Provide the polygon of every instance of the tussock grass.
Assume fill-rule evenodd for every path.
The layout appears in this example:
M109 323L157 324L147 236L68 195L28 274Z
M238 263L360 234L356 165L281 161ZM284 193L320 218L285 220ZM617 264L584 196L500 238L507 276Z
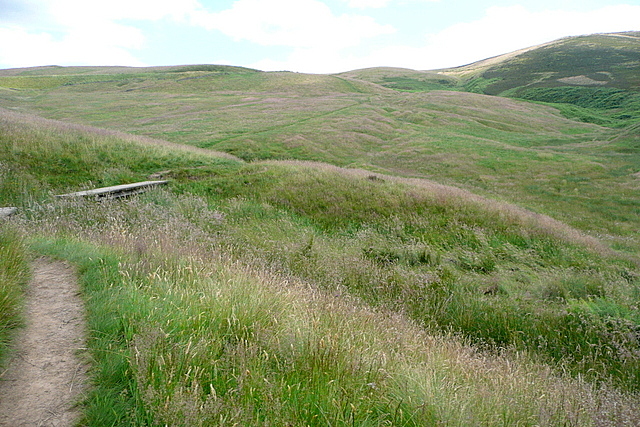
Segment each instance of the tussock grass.
M36 221L23 222L22 227L44 230L48 237L34 241L35 249L79 263L94 333L89 343L100 367L97 373L100 387L89 401L88 422L184 425L472 425L612 425L636 422L635 398L613 389L599 388L578 378L570 378L532 360L526 353L507 349L501 354L486 353L451 335L431 334L401 314L373 309L356 298L330 292L258 264L253 266L228 255L214 231L228 225L229 217L209 209L201 199L186 195L177 197L161 190L137 200L96 204L80 201L58 201ZM210 211L207 221L201 218Z
M267 162L248 166L203 182L226 191L218 194L227 218L224 239L240 257L255 259L337 292L349 292L376 306L404 312L426 327L462 333L482 345L516 347L529 350L598 381L614 380L618 384L634 388L640 372L635 354L638 349L635 339L625 340L622 336L635 336L638 322L631 315L614 320L576 302L602 298L630 313L637 304L637 263L608 249L592 238L547 217L531 213L507 204L493 203L460 190L423 181L401 180L323 165L292 162Z
M560 239L572 244L582 245L590 248L601 255L613 255L611 249L602 244L599 240L546 215L536 213L507 202L492 200L461 188L442 184L426 179L405 178L373 173L369 171L360 169L345 169L326 164L309 162L292 161L288 162L276 162L272 164L289 164L324 170L333 174L350 176L375 182L383 182L387 181L401 184L399 190L410 188L419 188L425 190L424 199L417 202L437 204L451 211L467 212L476 218L483 217L485 222L502 223L514 228L531 230L542 235L548 235L554 238ZM414 193L409 195L418 198L418 194Z
M436 91L425 93L397 92L366 81L398 77L422 81L431 79L434 74L388 69L362 71L333 76L313 76L290 73L263 73L232 69L207 71L203 69L144 70L109 68L66 69L58 68L10 71L25 81L34 76L34 88L2 91L2 106L65 121L109 128L174 142L224 151L246 160L267 159L295 159L321 161L341 166L358 167L393 175L426 178L467 189L472 192L518 204L539 213L547 214L629 252L636 252L640 245L635 232L639 222L635 200L633 173L638 172L634 134L567 119L555 108L509 99L462 92ZM86 83L38 89L39 78L62 76ZM615 144L606 143L619 136Z
M28 258L27 252L22 238L14 229L5 223L5 219L0 218L0 367L4 361L8 344L15 328L22 323L22 307L23 295L29 275Z
M171 170L179 170L185 166L206 168L212 165L234 164L239 161L231 156L192 147L183 147L175 144L158 142L144 138L132 136L124 138L116 131L97 131L89 127L68 124L0 110L0 123L2 130L0 137L0 197L5 204L25 204L45 200L51 191L58 193L146 180L151 174Z
M203 157L221 157L226 159L240 161L240 159L227 153L195 147L190 145L182 145L171 142L123 132L79 124L47 119L39 116L14 112L0 107L0 119L6 133L19 133L16 128L28 134L28 128L33 133L41 133L42 138L41 143L52 144L54 134L59 137L64 133L68 138L82 134L88 138L98 139L112 137L106 145L115 141L124 141L157 149L165 147L173 152L185 152L196 153Z
M86 425L283 425L598 425L635 424L640 354L637 337L640 276L637 264L553 219L429 181L399 178L314 163L284 162L244 162L169 145L156 147L108 133L101 134L6 113L0 135L3 170L0 197L22 208L10 221L35 252L61 257L79 265L93 333L90 342L96 387L85 404ZM173 180L167 189L157 189L131 199L102 202L52 199L51 194L93 183L105 185L140 179L159 172ZM362 125L380 141L393 126L364 121Z

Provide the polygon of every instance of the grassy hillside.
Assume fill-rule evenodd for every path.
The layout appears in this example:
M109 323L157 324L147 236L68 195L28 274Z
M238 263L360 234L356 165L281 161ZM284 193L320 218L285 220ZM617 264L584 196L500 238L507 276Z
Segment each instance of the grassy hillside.
M587 87L601 87L623 89L637 91L640 86L640 78L637 71L640 58L640 33L635 32L628 33L602 34L565 38L524 52L510 59L498 62L482 71L478 76L488 80L497 79L487 86L483 93L498 95L508 89L512 94L514 88L560 87L569 85Z
M21 214L2 225L7 240L17 244L12 260L26 257L19 240L24 235L31 252L64 258L79 266L88 306L96 387L84 406L87 425L230 425L349 425L544 425L637 422L637 397L626 393L640 385L637 336L640 268L633 261L617 255L596 240L550 218L426 180L400 178L317 163L268 161L250 163L187 147L151 145L146 140L5 112L1 118L0 151L3 161L2 198L21 208ZM157 172L172 180L169 188L128 200L105 202L59 200L50 195L94 185L143 179Z
M412 92L426 92L440 89L444 90L465 91L524 99L552 104L569 118L611 127L623 127L640 121L640 70L638 66L640 55L640 33L636 32L600 34L566 38L502 55L455 68L432 71L421 71L386 68L356 70L341 75L372 82L396 90Z
M137 68L115 67L47 67L0 71L0 206L19 206L19 215L0 222L0 343L5 343L20 322L20 304L30 256L43 254L63 258L79 266L91 327L90 350L96 387L83 406L87 425L575 425L637 425L640 387L640 200L640 143L635 74L636 33L567 39L453 70L426 72L391 68L358 70L337 75L266 73L238 67L212 66ZM170 180L168 187L126 200L98 202L56 199L54 194L161 177ZM578 76L562 74L594 45L604 68ZM557 58L552 71L537 70L551 57ZM596 86L587 83L605 76L608 83Z
M416 74L401 70L369 70L339 76L269 73L230 69L224 72L196 71L191 67L155 70L117 70L76 69L60 72L58 68L12 71L12 76L0 77L0 98L5 107L74 123L81 123L228 152L245 160L292 159L320 161L347 167L358 167L399 176L427 178L459 186L481 194L506 200L554 217L593 234L609 239L618 248L634 252L640 245L637 240L638 208L635 199L638 165L636 134L566 119L554 108L503 98L453 91L407 92L393 90L363 79L361 72L382 79Z
M560 107L566 116L589 122L609 126L623 126L640 121L640 61L640 32L627 32L623 33L600 34L566 38L503 56L457 68L441 71L445 76L461 78L460 83L468 90L493 95L498 95L556 104L570 104L572 108Z
M445 75L444 73L432 71L421 71L409 69L386 67L378 67L374 68L362 69L340 73L339 76L346 78L360 80L374 83L395 90L410 92L426 92L436 90L464 90L460 85L460 80L456 77Z

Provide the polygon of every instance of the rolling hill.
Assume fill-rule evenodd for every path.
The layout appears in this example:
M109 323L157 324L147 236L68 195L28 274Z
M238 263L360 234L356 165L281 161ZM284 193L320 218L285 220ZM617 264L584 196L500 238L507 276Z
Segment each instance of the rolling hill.
M19 323L19 307L30 255L64 258L79 269L91 330L88 345L96 387L83 403L86 425L567 425L636 425L640 374L640 281L639 120L635 114L637 33L566 39L452 70L419 71L390 68L356 70L334 75L313 75L208 65L143 68L109 67L47 67L0 71L0 202L20 207L20 214L0 224L0 344ZM121 201L61 200L53 194L149 179L168 178L168 188ZM605 90L602 100L619 94L621 104L594 105L594 96L566 102L570 89ZM606 62L589 61L573 76L561 60L606 56Z
M409 70L386 73L381 70L360 70L348 74L392 88L410 91L423 91L437 89L458 90L559 104L568 104L573 107L561 109L569 117L589 122L611 126L623 126L637 121L640 117L640 32L626 32L624 33L598 34L566 38L502 55L455 68L423 72ZM597 110L582 110L580 108L589 108Z
M638 72L640 57L640 32L601 34L570 37L461 67L440 71L445 75L453 75L470 79L484 79L492 82L486 84L483 92L492 95L521 92L525 88L547 88L565 86L618 88L637 92L640 85L640 77Z
M549 54L569 58L591 45L599 52L621 51L619 63L604 61L620 71L612 82L634 75L632 64L625 68L637 45L635 36L628 34L590 36L566 39L529 50L454 70L431 72L395 69L358 70L336 75L309 75L283 72L275 73L221 66L156 67L152 68L49 67L0 71L0 101L5 108L68 122L96 126L230 153L245 160L288 159L311 160L402 176L432 179L507 201L516 201L528 209L547 214L607 240L620 249L640 246L634 232L639 221L635 193L640 165L637 154L640 142L634 123L638 123L633 78L628 77L620 87L560 87L561 93L535 92L557 102L577 89L585 91L590 103L599 98L589 96L592 91L610 90L602 97L614 103L604 108L584 103L585 93L572 103L536 104L515 99L465 91L480 88L479 81L494 81L499 70L517 69L525 54L531 71L506 75L500 81L513 83L503 90L525 90L542 73L538 67ZM569 77L566 65L554 61L559 79ZM555 87L532 87L527 90L556 90L558 79L547 78ZM459 76L460 70L476 70L473 75ZM600 72L600 63L594 64L593 73Z

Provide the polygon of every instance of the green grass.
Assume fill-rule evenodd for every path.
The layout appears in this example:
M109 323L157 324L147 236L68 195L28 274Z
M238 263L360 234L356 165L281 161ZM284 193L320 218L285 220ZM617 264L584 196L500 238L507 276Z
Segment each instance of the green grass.
M456 82L446 78L421 80L419 79L408 77L384 77L382 85L396 90L412 92L427 92L435 90L456 90L457 86Z
M493 80L484 90L485 94L496 95L521 87L555 87L561 85L566 78L588 78L592 84L635 91L639 82L637 77L638 43L637 34L635 38L630 38L601 35L574 37L558 40L549 45L527 51L515 57L492 64L480 72L479 78Z
M15 128L5 135L6 164L15 174L16 181L40 185L26 188L30 199L21 201L19 193L8 193L16 185L6 185L7 196L29 208L37 189L44 200L49 191L76 188L88 180L106 185L145 178L150 172L165 171L178 191L205 196L228 211L235 233L222 233L231 251L244 247L244 258L252 256L305 279L312 279L327 288L344 287L373 305L408 312L418 323L441 330L460 332L477 341L497 345L514 345L544 354L552 360L568 362L575 372L594 373L596 378L614 378L622 384L638 373L633 360L625 363L617 353L600 354L587 344L577 346L581 349L574 359L566 358L567 349L575 347L574 338L563 339L575 325L566 318L567 304L600 296L627 311L636 301L635 290L635 267L623 259L610 258L605 247L550 218L527 213L509 205L496 204L460 190L422 181L405 181L359 172L346 171L320 165L288 163L260 163L249 165L180 148L156 147L76 130L61 132L54 127L47 130L34 124ZM587 277L597 279L591 286L599 293L581 293L566 287ZM587 339L598 339L602 348L610 331L602 330ZM483 297L483 290L491 287L501 290L492 298ZM535 311L538 301L551 302L549 310ZM45 137L37 143L19 144L36 136ZM589 318L586 326L599 324L598 318ZM294 221L291 227L282 229L282 221ZM556 294L562 303L557 305L552 296ZM99 181L110 175L113 181Z
M624 127L637 123L640 118L638 90L640 83L638 77L638 32L622 35L612 35L600 34L565 38L514 55L510 54L461 67L442 71L441 75L459 79L458 85L464 87L466 91L551 103L569 118L608 127Z
M156 75L151 72L125 87L108 82L2 92L3 105L20 111L31 111L52 118L104 127L230 153L247 161L274 159L299 159L325 162L340 166L357 167L393 175L433 179L491 197L513 202L538 212L550 215L594 235L604 236L617 246L633 253L640 245L632 231L639 220L635 207L618 204L618 200L633 200L637 153L630 128L610 129L563 118L562 111L579 119L608 125L630 123L632 119L620 119L611 109L605 114L595 109L562 104L561 111L551 107L469 93L440 91L401 93L365 82L366 78L379 83L406 79L426 83L448 77L432 73L379 69L328 76L283 73L178 71ZM58 171L73 166L74 158L61 161ZM617 200L600 206L590 201L612 198ZM96 78L94 74L70 74L76 78ZM113 71L118 79L137 75ZM606 145L611 139L617 139L617 145ZM625 219L612 218L611 211Z
M131 365L131 354L128 346L134 332L132 320L144 314L144 307L136 305L141 302L127 289L113 286L120 282L117 256L110 252L73 239L48 240L32 236L31 241L31 248L41 254L67 260L77 265L80 276L82 291L85 296L89 335L87 342L92 363L92 386L89 394L83 403L83 425L100 425L107 426L130 425L151 425L151 419L141 402L140 392L132 376Z
M205 169L228 164L233 166L237 161L212 152L208 154L187 148L164 148L146 140L118 137L108 132L94 133L86 129L62 126L40 121L35 118L5 113L0 119L5 130L0 136L0 155L3 167L0 173L0 199L5 204L15 206L45 199L53 192L57 194L84 189L146 180L151 174L168 170L178 172L184 167Z
M623 107L626 103L633 102L634 94L628 92L620 89L613 88L570 87L542 88L534 88L523 91L519 93L519 97L523 99L554 103L567 103L587 108L606 109L614 109Z
M227 425L235 423L246 425L402 425L555 425L570 421L586 426L594 419L633 417L633 398L614 391L599 390L592 385L557 374L513 349L501 356L481 352L451 336L425 333L423 329L391 311L375 311L345 294L340 296L309 285L271 264L269 269L246 242L226 240L225 233L237 234L236 220L248 228L255 219L246 221L231 212L206 215L211 208L202 200L191 195L176 196L165 191L154 191L138 200L109 202L100 206L90 202L61 201L26 227L45 230L58 223L55 236L31 239L32 250L68 260L77 265L88 304L91 334L89 346L95 365L94 376L97 386L84 404L86 425ZM320 236L304 243L301 256L311 259L325 249L330 236ZM277 223L290 233L300 225L287 225L287 214L279 213Z
M15 329L22 324L23 297L29 274L29 258L22 238L13 228L4 223L5 219L0 219L0 367L4 364L10 340L14 335Z
M251 256L263 257L293 273L332 289L344 288L373 305L406 312L421 324L441 330L459 332L482 343L500 346L515 346L545 355L577 372L603 378L615 378L619 384L637 384L640 370L635 360L626 360L608 337L614 332L603 326L608 320L591 312L566 312L574 302L603 298L628 311L637 303L637 268L633 262L606 255L607 250L594 241L546 217L527 214L507 205L499 206L455 189L425 183L420 187L364 173L357 174L321 166L269 163L246 166L228 175L218 175L206 185L230 191L213 197L240 201L226 208L229 220L236 218L232 240ZM631 333L638 325L633 318L625 318L618 326L621 334ZM627 351L636 352L631 340Z
M0 116L0 201L21 208L4 235L19 284L26 266L24 238L33 252L63 258L77 265L88 304L95 388L84 404L86 425L588 425L637 419L640 278L638 263L637 138L634 126L615 130L567 120L553 107L446 91L402 93L357 81L353 75L322 76L205 69L177 69L158 77L137 75L125 88L104 80L54 87L2 93L9 108L136 132L138 136L48 120L4 110ZM168 187L126 200L105 202L61 200L52 195L92 187L144 180L157 173L171 181ZM11 286L13 294L5 312L19 313L20 286ZM369 70L376 79L393 78L392 71ZM249 162L197 147L211 147L236 154ZM426 77L403 72L401 82ZM188 146L145 138L163 136Z
M572 119L604 126L615 127L627 127L640 121L640 95L634 92L613 88L565 87L556 87L552 88L532 88L518 91L516 96L520 98L540 102L551 103L561 111L563 115Z

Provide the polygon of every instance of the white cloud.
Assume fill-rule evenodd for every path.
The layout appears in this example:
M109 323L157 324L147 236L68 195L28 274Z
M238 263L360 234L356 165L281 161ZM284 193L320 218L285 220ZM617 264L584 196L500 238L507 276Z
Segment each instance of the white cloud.
M424 62L428 68L435 68L460 65L554 40L565 36L631 30L637 29L640 18L640 6L621 5L604 7L596 10L580 12L573 11L551 10L539 12L531 12L522 6L500 7L490 7L481 19L471 22L456 24L438 33L428 37L426 47L416 50L430 56Z
M393 0L346 0L347 4L351 7L356 8L380 8L385 7Z
M424 70L458 66L528 47L552 41L565 36L620 31L637 30L640 19L640 6L620 5L600 8L596 10L579 12L573 11L552 10L533 12L522 6L488 8L483 16L477 20L453 25L437 33L426 36L424 46L388 45L369 46L369 50L361 49L362 54L347 55L346 51L304 48L296 49L283 61L263 60L251 65L257 68L267 70L280 70L284 69L307 72L330 73L368 67L383 66L403 67Z
M15 27L11 28L0 28L0 40L20 40L16 43L0 43L0 64L5 67L22 67L44 65L68 65L72 64L91 65L129 65L133 66L144 65L130 53L126 45L119 45L96 35L88 34L78 31L70 33L61 39L57 39L47 33L42 32L34 33L22 28Z
M234 0L228 9L218 12L209 12L203 5L206 0L112 0L108 2L95 2L84 0L1 0L4 13L0 13L0 40L11 42L0 43L0 67L15 67L48 64L71 65L143 65L134 55L135 51L145 48L148 42L143 31L136 27L140 21L168 20L209 30L221 33L237 41L247 41L248 51L260 54L260 50L250 46L271 46L270 52L279 47L279 55L290 53L281 61L257 57L252 63L233 64L257 67L265 70L282 69L309 72L336 72L371 66L395 66L419 69L433 69L460 65L571 35L630 30L637 30L640 19L640 5L621 5L604 7L590 11L573 11L551 10L534 12L522 6L490 7L480 19L455 24L437 33L425 35L421 46L389 45L391 38L382 36L409 30L382 24L364 13L337 14L322 0ZM371 8L439 0L341 0L353 8ZM155 61L172 62L168 53Z
M620 5L604 7L596 10L579 12L573 11L552 10L533 12L522 6L488 8L483 17L477 20L453 25L437 33L427 35L424 46L382 46L360 60L361 67L384 66L394 66L425 70L459 66L484 59L555 40L566 36L632 30L637 30L640 19L640 6Z
M1 40L12 40L12 43L0 43L0 67L20 67L47 64L70 65L145 65L130 52L144 47L146 40L141 30L132 25L121 24L119 20L158 20L164 18L183 20L200 4L195 0L182 0L178 2L171 0L111 0L107 2L94 2L83 0L33 0L27 3L32 17L20 16L20 25L3 24L0 28Z
M392 26L379 24L371 17L355 15L334 15L325 3L315 0L274 0L267 2L263 0L237 0L230 9L216 13L212 13L201 11L192 15L192 22L211 30L215 29L237 40L244 40L267 46L284 46L300 48L307 48L311 47L340 49L346 47L358 45L362 40L396 31Z
M269 58L260 60L248 65L249 67L267 71L280 71L285 70L308 73L323 74L337 73L364 67L370 66L369 58L349 54L329 48L297 48L283 60L274 60Z
M441 1L439 0L343 0L349 7L361 9L370 8L381 8L389 6L392 3L399 3L403 4L412 3L431 3Z
M194 10L199 8L201 4L196 0L113 0L96 2L84 0L49 0L44 2L52 16L58 21L73 25L81 21L93 20L110 21L125 19L140 20L157 20L167 17L178 19L183 18Z
M296 49L292 56L310 57L314 54L300 54L307 49L322 50L337 59L336 52L358 45L368 39L396 31L392 26L380 24L370 17L356 14L335 15L322 0L235 0L229 9L218 12L208 12L199 0L114 0L107 2L93 2L85 0L24 0L29 2L29 9L38 13L22 13L20 25L0 25L7 40L14 40L13 45L0 47L0 66L14 67L46 63L87 65L102 64L141 65L132 52L145 47L147 41L143 33L135 26L137 20L155 21L166 19L210 30L216 30L236 40L242 40L264 46L275 46ZM4 0L20 9L20 0Z

